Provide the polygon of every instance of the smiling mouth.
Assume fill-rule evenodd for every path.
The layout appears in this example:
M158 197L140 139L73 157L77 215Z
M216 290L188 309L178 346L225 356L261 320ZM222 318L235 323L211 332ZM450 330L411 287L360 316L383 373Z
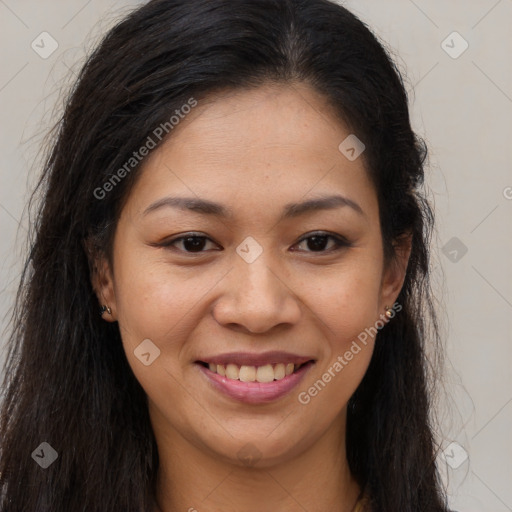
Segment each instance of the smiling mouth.
M246 382L252 382L267 383L281 380L290 375L298 371L302 367L315 361L313 359L301 364L287 363L269 364L258 366L254 366L230 364L223 365L219 364L208 363L201 361L197 361L197 363L208 369L211 372L231 380Z

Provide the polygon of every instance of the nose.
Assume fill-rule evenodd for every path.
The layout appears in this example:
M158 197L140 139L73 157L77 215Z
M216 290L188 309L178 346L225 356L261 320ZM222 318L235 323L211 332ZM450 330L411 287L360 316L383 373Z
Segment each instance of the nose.
M252 263L248 263L241 258L235 261L235 266L222 281L221 295L214 305L213 314L217 322L225 327L251 333L264 333L281 324L293 325L299 321L301 314L300 302L289 279L275 265L272 269L269 262L264 256L265 250L262 255Z

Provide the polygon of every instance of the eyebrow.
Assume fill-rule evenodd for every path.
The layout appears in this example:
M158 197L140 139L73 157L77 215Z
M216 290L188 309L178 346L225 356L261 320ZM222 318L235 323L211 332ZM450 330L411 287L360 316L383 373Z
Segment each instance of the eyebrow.
M143 217L149 213L165 207L170 207L186 211L190 211L202 214L232 219L234 215L231 209L219 203L208 200L190 197L165 197L154 202L143 211ZM333 209L348 206L362 216L367 217L360 205L356 202L342 195L331 195L308 200L303 202L286 204L279 220L283 220L297 217L309 212Z

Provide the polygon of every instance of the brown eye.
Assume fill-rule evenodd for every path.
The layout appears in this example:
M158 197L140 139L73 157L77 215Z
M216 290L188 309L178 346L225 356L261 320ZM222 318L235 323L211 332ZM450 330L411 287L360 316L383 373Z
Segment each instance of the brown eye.
M176 248L180 251L187 253L199 253L204 252L205 247L209 241L213 243L208 237L200 235L194 234L187 234L186 236L182 236L165 242L160 246L167 247ZM181 243L181 248L176 246Z
M316 233L303 238L299 243L300 244L306 242L307 252L332 252L337 250L343 247L347 247L351 245L348 241L339 236L333 235L326 233ZM325 250L329 244L329 240L333 240L330 249Z
M337 235L333 235L328 233L321 232L315 233L301 239L298 244L306 244L305 252L316 253L330 253L345 247L351 246L350 242L344 238ZM203 235L190 233L183 236L178 237L160 244L160 246L168 248L177 249L178 251L190 254L206 252L208 241L218 247L211 239Z

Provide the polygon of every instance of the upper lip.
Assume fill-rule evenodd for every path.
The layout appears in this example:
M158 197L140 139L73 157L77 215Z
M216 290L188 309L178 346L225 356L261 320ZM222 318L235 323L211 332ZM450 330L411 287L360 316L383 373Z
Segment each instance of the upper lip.
M198 362L221 365L234 364L240 366L262 366L267 364L290 363L298 365L302 364L314 359L308 356L303 356L287 352L279 351L268 351L270 352L258 353L240 352L219 354L198 360Z

